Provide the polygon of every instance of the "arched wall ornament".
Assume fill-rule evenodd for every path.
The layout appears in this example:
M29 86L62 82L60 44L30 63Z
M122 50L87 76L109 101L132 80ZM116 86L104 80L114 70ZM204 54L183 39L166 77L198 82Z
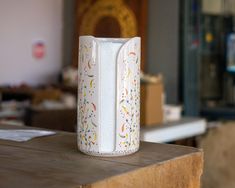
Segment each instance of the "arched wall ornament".
M97 0L97 1L92 7L88 9L88 11L84 13L82 21L80 27L80 35L94 35L95 28L98 23L102 18L107 17L111 17L117 20L120 26L121 34L120 38L121 37L131 37L136 36L138 32L137 27L137 22L136 17L132 10L126 6L123 0L117 0L113 1L109 0Z

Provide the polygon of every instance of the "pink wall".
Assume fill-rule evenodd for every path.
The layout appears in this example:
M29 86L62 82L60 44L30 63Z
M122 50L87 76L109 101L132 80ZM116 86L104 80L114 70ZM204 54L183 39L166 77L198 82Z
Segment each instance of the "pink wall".
M0 85L7 84L15 85L24 82L31 85L35 85L53 82L55 82L62 66L62 11L63 5L62 0L1 0L0 3ZM40 59L35 59L32 55L32 45L39 40L45 41L46 49L46 54L44 58Z

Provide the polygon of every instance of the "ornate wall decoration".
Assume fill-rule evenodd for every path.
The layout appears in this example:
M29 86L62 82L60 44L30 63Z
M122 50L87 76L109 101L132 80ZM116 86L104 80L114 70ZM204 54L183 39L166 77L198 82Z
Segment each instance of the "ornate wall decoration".
M147 0L77 0L76 10L77 9L76 29L75 33L77 33L75 37L74 46L73 58L74 65L77 65L78 55L78 37L82 35L91 35L97 37L121 37L130 38L136 36L141 36L141 69L144 70L145 58L146 33L147 23Z

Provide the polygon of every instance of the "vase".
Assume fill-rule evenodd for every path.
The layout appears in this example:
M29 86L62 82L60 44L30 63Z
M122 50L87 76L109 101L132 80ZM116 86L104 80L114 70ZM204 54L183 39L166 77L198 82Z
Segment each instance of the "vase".
M128 38L96 38L92 36L80 36L79 41L79 54L78 77L78 116L77 141L80 151L87 154L97 156L118 156L127 155L136 152L139 148L140 114L140 37Z

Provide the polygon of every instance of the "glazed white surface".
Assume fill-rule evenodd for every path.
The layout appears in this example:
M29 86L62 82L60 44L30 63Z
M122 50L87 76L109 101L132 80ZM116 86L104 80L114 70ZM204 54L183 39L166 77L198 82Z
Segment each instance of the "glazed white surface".
M79 40L79 72L78 95L78 104L79 108L78 113L78 148L85 153L92 155L107 156L126 155L137 151L139 147L139 139L140 99L139 95L140 91L140 38L136 37L130 39L116 38L97 38L90 36L81 36Z
M100 152L112 152L115 150L116 128L116 83L116 76L117 68L116 64L117 60L117 56L121 46L124 44L122 43L113 42L108 40L106 41L102 41L99 43L100 59L100 65L99 69L100 75L100 125L101 123L100 130Z

